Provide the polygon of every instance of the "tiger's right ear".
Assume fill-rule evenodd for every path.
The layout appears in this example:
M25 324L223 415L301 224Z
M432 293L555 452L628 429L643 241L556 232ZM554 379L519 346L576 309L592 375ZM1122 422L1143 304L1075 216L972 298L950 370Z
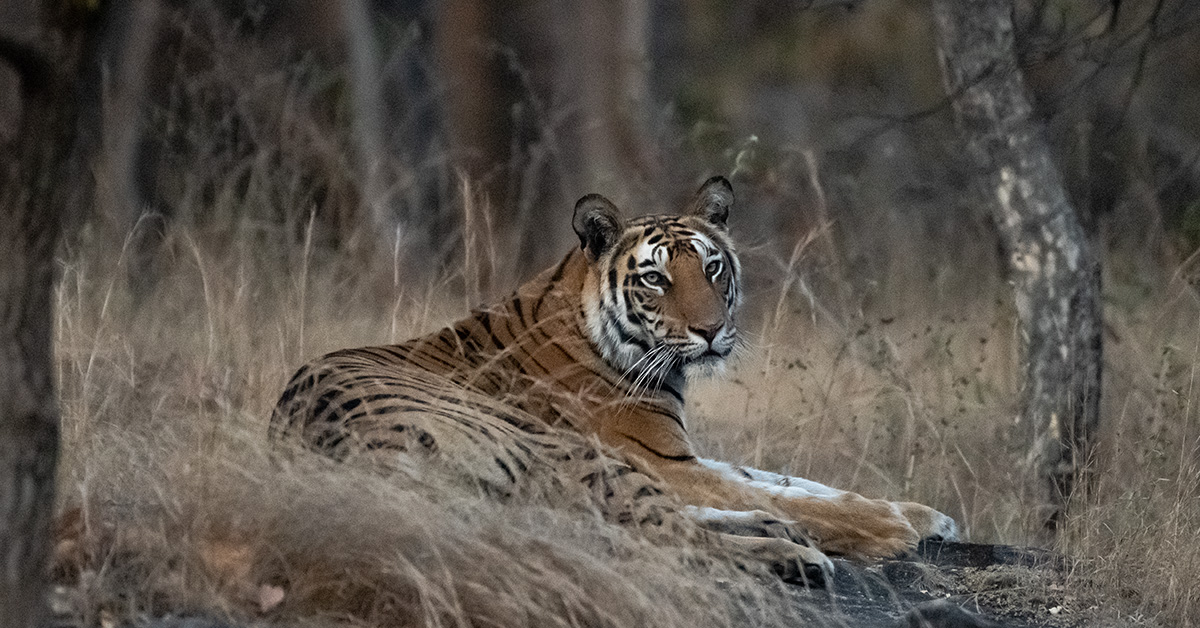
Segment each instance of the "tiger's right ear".
M581 247L587 255L590 261L596 261L617 242L622 230L620 212L612 202L598 194L590 194L581 198L575 205L573 220L573 227L581 242Z

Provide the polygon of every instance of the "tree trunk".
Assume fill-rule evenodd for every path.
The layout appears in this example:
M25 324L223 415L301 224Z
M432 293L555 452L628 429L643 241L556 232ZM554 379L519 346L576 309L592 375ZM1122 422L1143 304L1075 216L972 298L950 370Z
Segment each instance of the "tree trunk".
M19 104L4 114L19 119L2 124L18 130L0 144L0 250L4 256L0 269L0 626L20 628L42 624L49 521L53 510L54 476L58 450L58 417L52 367L52 291L54 275L53 257L60 230L60 220L71 189L62 179L70 159L75 122L71 89L77 66L78 39L68 32L55 39L47 25L53 3L27 0L0 0L0 74L6 73L19 95ZM40 44L54 40L61 46L52 51Z
M447 83L444 96L444 111L450 143L451 158L470 180L481 185L493 204L504 205L504 165L508 159L511 124L509 109L510 99L505 87L506 71L498 45L504 10L500 3L493 3L486 0L446 0L437 4L435 15L435 36L437 61L442 75Z
M1014 50L1012 0L935 0L933 5L944 77L958 124L965 136L967 152L978 168L991 198L993 217L1002 238L1014 284L1015 300L1023 335L1023 357L1026 362L1019 419L1033 435L1030 454L1045 493L1046 527L1055 530L1085 469L1090 443L1099 419L1102 353L1099 262L1071 205L1041 129L1035 121Z
M144 197L146 172L138 165L142 156L152 66L160 49L163 8L159 0L139 0L130 2L113 3L103 22L94 25L93 46L83 53L88 62L81 67L76 95L79 109L98 113L80 120L76 142L77 165L92 165L95 179L75 182L80 205L91 205L94 215L105 228L101 233L116 243L128 239L126 277L137 304L147 297L158 278L153 259L161 242L165 222L163 216L146 210L151 198Z
M378 241L372 244L383 244L393 236L400 218L395 214L384 177L386 159L385 104L382 87L383 75L369 2L365 0L341 0L339 6L349 60L349 76L351 85L352 141L355 153L353 162L363 183L361 196L368 210L371 223L369 231Z
M563 156L568 159L567 170L576 176L569 184L575 195L602 190L620 206L631 206L652 196L653 164L645 141L651 134L648 129L649 99L651 11L649 0L621 0L594 4L568 3L555 5L553 24L555 30L547 35L556 42L553 75L555 101L576 113L561 134Z

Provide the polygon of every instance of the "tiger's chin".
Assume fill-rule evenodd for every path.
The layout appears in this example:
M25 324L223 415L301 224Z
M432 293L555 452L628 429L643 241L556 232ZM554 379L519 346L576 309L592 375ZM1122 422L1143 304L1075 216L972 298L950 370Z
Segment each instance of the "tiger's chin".
M727 360L730 352L722 353L712 350L708 350L693 358L686 359L683 363L685 373L690 377L709 377L723 374L725 372Z

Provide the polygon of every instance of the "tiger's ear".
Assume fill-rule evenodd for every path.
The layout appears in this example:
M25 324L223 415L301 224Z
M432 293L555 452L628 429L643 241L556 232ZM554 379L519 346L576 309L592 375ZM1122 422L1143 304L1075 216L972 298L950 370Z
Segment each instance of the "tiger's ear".
M706 181L698 191L694 201L691 213L701 217L716 225L724 227L734 202L734 194L730 183L724 176L714 176Z
M612 202L598 194L590 194L581 198L575 205L573 220L573 227L581 242L581 247L591 261L595 261L617 242L622 230L620 212Z

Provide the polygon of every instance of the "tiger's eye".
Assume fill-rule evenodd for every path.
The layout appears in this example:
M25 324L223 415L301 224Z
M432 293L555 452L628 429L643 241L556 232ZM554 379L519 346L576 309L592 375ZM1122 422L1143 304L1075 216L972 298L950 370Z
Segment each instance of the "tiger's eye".
M668 281L664 275L656 271L649 271L640 275L640 279L648 286L655 287L665 287L668 283Z
M717 276L721 272L722 268L722 263L718 260L712 260L706 267L706 272L708 276L713 277Z

